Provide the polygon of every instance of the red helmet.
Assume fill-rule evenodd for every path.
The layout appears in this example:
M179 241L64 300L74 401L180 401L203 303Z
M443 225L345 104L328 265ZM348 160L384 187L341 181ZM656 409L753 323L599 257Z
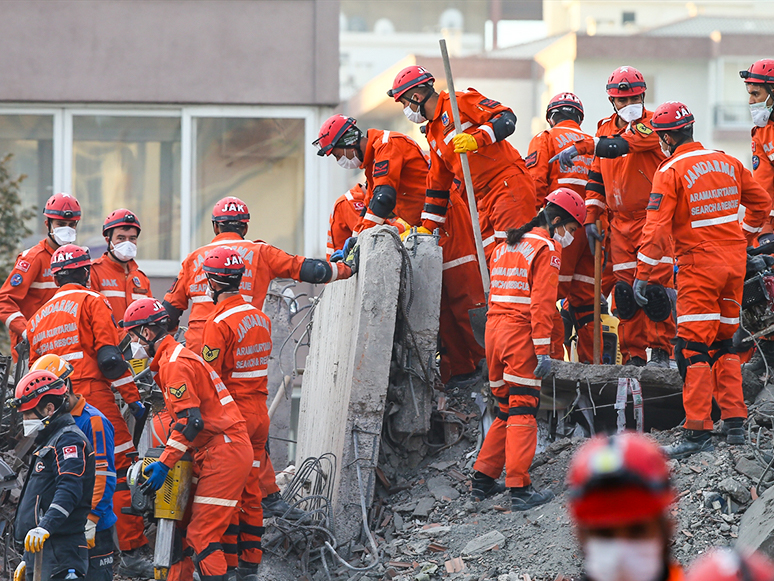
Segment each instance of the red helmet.
M69 194L65 193L57 193L50 197L46 203L43 213L44 216L51 219L70 220L79 221L81 216L81 208L79 202Z
M232 248L225 246L217 247L208 253L203 263L202 269L206 273L208 278L212 278L216 281L226 284L238 285L245 270L244 262L238 252Z
M583 225L586 217L586 208L583 198L573 190L564 187L560 187L553 191L546 197L546 201L554 204L560 207L566 211L581 225Z
M774 84L774 60L770 59L763 59L755 62L745 71L740 71L739 74L745 83L758 84Z
M585 443L572 459L568 472L567 481L570 497L569 506L571 514L579 524L591 527L623 526L649 519L665 512L675 498L675 492L670 483L666 458L658 446L645 436L635 433L625 433L617 436L598 436Z
M145 297L134 301L128 306L120 323L121 327L127 330L137 327L160 322L165 319L169 320L169 315L161 302L156 299L149 297Z
M44 370L30 372L21 379L15 390L15 397L11 404L15 408L22 412L32 410L37 406L44 395L65 395L67 391L65 381L49 371Z
M394 79L392 88L387 91L387 95L394 98L397 103L401 96L410 89L425 84L432 84L435 80L432 74L421 66L413 65L401 70Z
M611 97L628 97L643 94L646 89L646 84L643 76L638 70L630 66L622 66L613 71L608 80L606 87L607 94Z
M757 552L750 552L745 554L726 548L712 550L697 558L688 570L685 577L686 581L774 581L774 565L764 554Z
M653 115L651 122L653 128L657 131L669 131L679 129L694 124L694 117L686 105L677 101L668 101L658 106Z
M72 244L67 244L58 248L52 255L50 263L52 274L65 270L72 270L92 265L88 247L79 246Z
M107 236L109 231L110 230L117 227L135 227L138 231L138 235L141 230L140 222L136 215L129 210L123 208L114 211L106 218L103 224L102 231L103 236Z
M330 155L332 150L346 134L349 130L353 128L357 129L356 124L356 119L338 114L332 116L325 121L321 127L317 139L312 144L318 147L317 155L324 156ZM346 143L343 145L353 145L358 138L353 138L351 143Z
M229 196L218 201L215 205L212 212L212 222L239 222L248 223L250 219L250 215L247 205L240 198Z
M584 109L581 100L574 94L570 92L566 92L555 95L550 101L546 110L546 119L547 121L550 115L553 110L568 107L575 109L579 112L581 121L584 119Z

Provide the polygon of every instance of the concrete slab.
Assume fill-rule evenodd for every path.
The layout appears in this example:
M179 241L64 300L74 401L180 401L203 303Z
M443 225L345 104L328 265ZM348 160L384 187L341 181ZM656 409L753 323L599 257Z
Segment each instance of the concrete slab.
M771 558L774 558L774 487L768 489L756 500L750 506L742 516L739 526L738 538L735 547L739 549L761 551Z

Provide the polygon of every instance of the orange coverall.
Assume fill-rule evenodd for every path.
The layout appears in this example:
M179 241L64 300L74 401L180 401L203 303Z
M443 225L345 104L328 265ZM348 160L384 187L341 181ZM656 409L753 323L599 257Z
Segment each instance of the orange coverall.
M47 301L55 294L57 287L50 270L50 261L55 248L47 236L36 245L20 253L8 277L0 290L0 321L9 329L12 348L16 346L21 339L21 335L26 328L28 319ZM13 360L17 360L17 352L12 349Z
M131 434L115 400L113 389L118 391L126 403L140 401L140 395L128 367L120 377L111 381L104 376L97 363L97 354L100 348L107 346L117 346L119 340L110 305L102 295L77 284L70 283L62 286L51 299L40 308L28 321L27 332L30 343L30 365L41 356L51 353L58 355L69 362L75 369L70 377L74 392L81 395L108 418L114 427L116 490L114 494L114 510L118 519L116 527L120 549L124 551L147 545L142 517L123 514L120 508L131 506L131 500L126 480L126 472L131 463L127 454L135 451Z
M329 221L329 229L327 237L326 259L330 260L331 255L337 250L342 249L347 239L353 235L354 230L361 218L361 213L365 207L364 203L365 193L361 185L357 184L336 200Z
M224 551L229 567L238 566L238 552L244 561L259 564L262 558L261 539L263 532L263 513L261 503L264 494L261 489L261 481L274 482L275 473L266 450L270 424L266 402L268 394L268 362L272 347L271 336L271 321L264 313L248 303L239 294L219 301L204 327L202 357L222 379L237 405L246 423L247 435L252 445L252 468L241 497L240 510L234 514L223 543Z
M234 513L251 469L253 453L239 408L216 372L198 356L167 335L158 344L150 369L157 373L156 382L160 387L168 410L175 422L160 459L170 469L188 450L194 457L196 479L189 502L190 507L181 523L184 533L183 549L192 548L202 579L227 573L227 563L220 544ZM193 578L193 560L187 556L170 567L168 579L172 581L187 581ZM198 408L204 427L191 439L186 435L191 408Z
M489 263L496 242L502 242L508 229L518 227L529 221L535 214L535 184L517 150L507 140L495 141L495 135L490 122L496 115L511 110L498 102L486 98L474 89L456 93L460 112L462 131L474 136L479 148L468 156L486 257ZM437 192L442 196L434 205L442 204L454 178L463 180L463 176L459 154L455 153L452 138L456 135L448 92L444 91L439 96L434 118L426 124L426 134L430 149L431 165L427 181L427 189ZM432 232L440 223L431 217L425 215L423 225Z
M549 354L556 311L556 296L561 262L559 249L543 228L536 228L529 232L513 247L504 242L496 247L491 262L491 285L486 330L486 346L490 387L499 404L497 416L487 434L473 469L494 478L499 477L505 464L507 487L523 487L531 483L528 471L534 457L537 441L536 414L539 408L541 380L534 375L538 354Z
M152 297L150 282L148 278L138 267L137 263L133 260L123 263L113 259L107 251L101 256L91 262L90 288L100 293L106 297L112 308L113 312L122 317L128 307L133 301L141 298ZM119 334L122 338L125 334L123 329L119 329Z
M563 172L558 161L548 164L551 158L574 143L592 137L582 132L578 124L571 120L564 120L553 127L536 135L531 141L525 162L536 184L538 210L544 205L546 196L559 187L570 188L584 198L593 157L589 155L578 155L571 170ZM558 299L567 299L577 330L577 347L579 361L589 363L593 361L594 261L584 229L580 228L575 231L572 244L566 248L561 249L561 269L559 275Z
M478 265L470 215L466 204L455 190L453 194L427 191L428 162L417 143L401 133L368 129L363 165L367 180L366 213L356 228L358 232L385 222L386 217L373 214L370 205L375 188L386 184L397 192L394 214L412 226L421 226L428 216L432 216L434 227L440 230L439 244L443 250L442 294L439 332L443 348L441 359L441 377L444 384L453 376L473 372L485 353L476 341L471 328L468 310L484 305L485 297Z
M684 359L685 370L683 399L686 416L685 428L695 430L711 430L714 424L710 416L713 394L719 404L723 419L747 417L747 409L743 397L739 355L728 351L732 337L739 324L739 308L742 298L746 261L746 242L755 238L767 220L772 204L770 197L738 160L720 151L706 150L698 141L679 146L670 158L661 164L655 175L638 261L638 278L648 281L663 255L671 250L673 237L678 264L677 328L678 342L674 352L679 366ZM740 224L737 217L740 203L747 207L744 221Z
M643 119L619 129L616 124L617 114L600 121L596 136L603 137L619 136L628 142L629 154L615 158L594 157L586 190L587 224L593 224L611 210L610 256L615 282L623 281L631 285L638 276L637 270L637 252L640 246L654 174L658 166L665 158L660 148L658 137L650 123L652 112L645 110ZM656 323L649 319L641 308L631 319L621 321L618 329L621 351L624 363L634 356L647 360L646 347L658 348L672 354L672 340L675 335L675 322L671 316L661 323ZM657 265L650 272L651 283L674 289L674 259L671 245L666 245ZM582 155L593 152L593 141L587 140L575 146Z
M758 183L766 190L774 202L774 122L770 120L765 127L753 127L751 132L752 138L752 161L753 175ZM774 209L770 214L769 218L764 226L763 233L771 233L774 228Z

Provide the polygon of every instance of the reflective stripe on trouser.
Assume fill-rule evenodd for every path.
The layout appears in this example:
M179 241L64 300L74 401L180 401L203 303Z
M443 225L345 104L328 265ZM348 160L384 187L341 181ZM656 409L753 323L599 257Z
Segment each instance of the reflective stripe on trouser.
M672 354L672 341L675 336L675 322L671 316L662 323L655 323L648 318L642 309L638 309L634 317L626 321L620 321L618 329L620 347L624 363L634 355L647 360L646 347L659 348ZM630 218L616 215L611 225L610 260L613 265L613 273L615 281L625 281L632 285L636 275L637 250L639 246L646 217ZM649 281L652 284L659 284L669 288L674 288L674 263L661 262L652 269ZM628 268L621 268L632 264L636 267Z
M92 381L85 382L75 381L73 385L74 392L83 394L87 402L95 407L105 415L114 427L115 465L117 475L115 492L113 496L113 509L117 518L116 529L120 551L126 551L146 545L148 541L144 534L144 524L143 517L123 514L121 508L131 506L131 499L128 487L126 483L126 472L132 461L127 457L127 453L135 451L127 425L115 401L115 397L107 383Z
M502 396L509 396L508 419L496 420L488 432L476 462L475 469L496 479L506 466L506 487L520 487L530 484L528 470L534 457L537 439L537 426L534 414L539 402L539 379L532 375L537 363L532 341L530 325L517 322L509 317L490 317L487 322L486 339L487 361L491 380L502 378L503 388L495 387Z
M745 245L717 247L715 251L700 250L679 259L678 285L680 289L677 302L678 338L708 345L721 341L731 339L738 326L739 307L742 297L745 268ZM717 401L723 418L747 416L747 409L744 403L740 360L737 354L725 354L720 357L711 368L707 363L695 363L687 368L683 391L683 401L686 414L685 428L703 430L712 429L713 423L710 416L713 395ZM684 354L687 358L696 353L685 348Z
M496 238L494 243L485 246L485 253L488 264L495 246L504 240L503 233L512 228L517 228L531 220L535 215L535 204L536 194L534 181L528 172L511 171L507 174L499 176L491 180L484 191L479 190L475 191L482 235L486 240L485 231L490 237L493 233Z
M227 571L226 557L221 547L221 540L226 533L251 469L252 447L243 428L245 424L238 424L239 428L232 427L226 432L231 441L227 443L219 436L220 442L200 449L194 457L198 479L195 490L191 492L189 509L180 524L185 532L184 545L191 548L200 573L202 577L224 575ZM191 558L187 557L171 566L168 581L191 580Z

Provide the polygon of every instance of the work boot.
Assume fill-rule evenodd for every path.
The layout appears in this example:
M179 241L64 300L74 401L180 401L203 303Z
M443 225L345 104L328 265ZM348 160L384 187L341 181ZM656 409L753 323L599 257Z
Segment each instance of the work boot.
M263 518L276 517L281 517L287 520L299 520L306 514L301 510L297 508L291 508L285 500L281 496L278 491L269 495L262 500Z
M525 511L548 502L554 498L554 493L548 488L538 491L537 492L531 484L524 487L516 487L510 488L511 504L512 511Z
M257 581L258 577L257 573L258 571L258 564L254 563L246 562L240 559L238 568L236 570L236 581Z
M472 487L471 496L474 501L480 501L485 499L485 498L499 494L505 491L505 485L497 480L489 476L478 471L476 471L472 479Z
M668 369L670 366L670 359L669 355L667 351L659 348L653 348L651 352L651 359L646 365L650 367L655 367Z
M663 452L671 459L682 459L699 452L709 452L714 451L714 447L711 437L711 432L708 430L690 430L686 429L684 437L682 441L662 448Z
M774 341L763 340L759 340L758 345L749 362L742 365L742 369L757 375L761 375L765 373L766 369L766 363L768 363L769 368L774 374Z
M744 418L728 418L723 421L723 425L721 431L726 437L726 442L730 445L740 445L745 444L746 440L743 426Z
M237 576L237 569L234 567L228 567L225 578L225 581L237 581L238 577Z
M631 356L625 364L627 366L645 367L647 363L646 360L638 356Z
M447 390L454 388L463 388L468 387L476 383L481 378L481 369L476 369L468 374L460 374L452 376L445 386Z
M145 557L142 553L143 546L127 551L122 551L118 569L118 574L126 577L144 579L155 579L152 559Z

